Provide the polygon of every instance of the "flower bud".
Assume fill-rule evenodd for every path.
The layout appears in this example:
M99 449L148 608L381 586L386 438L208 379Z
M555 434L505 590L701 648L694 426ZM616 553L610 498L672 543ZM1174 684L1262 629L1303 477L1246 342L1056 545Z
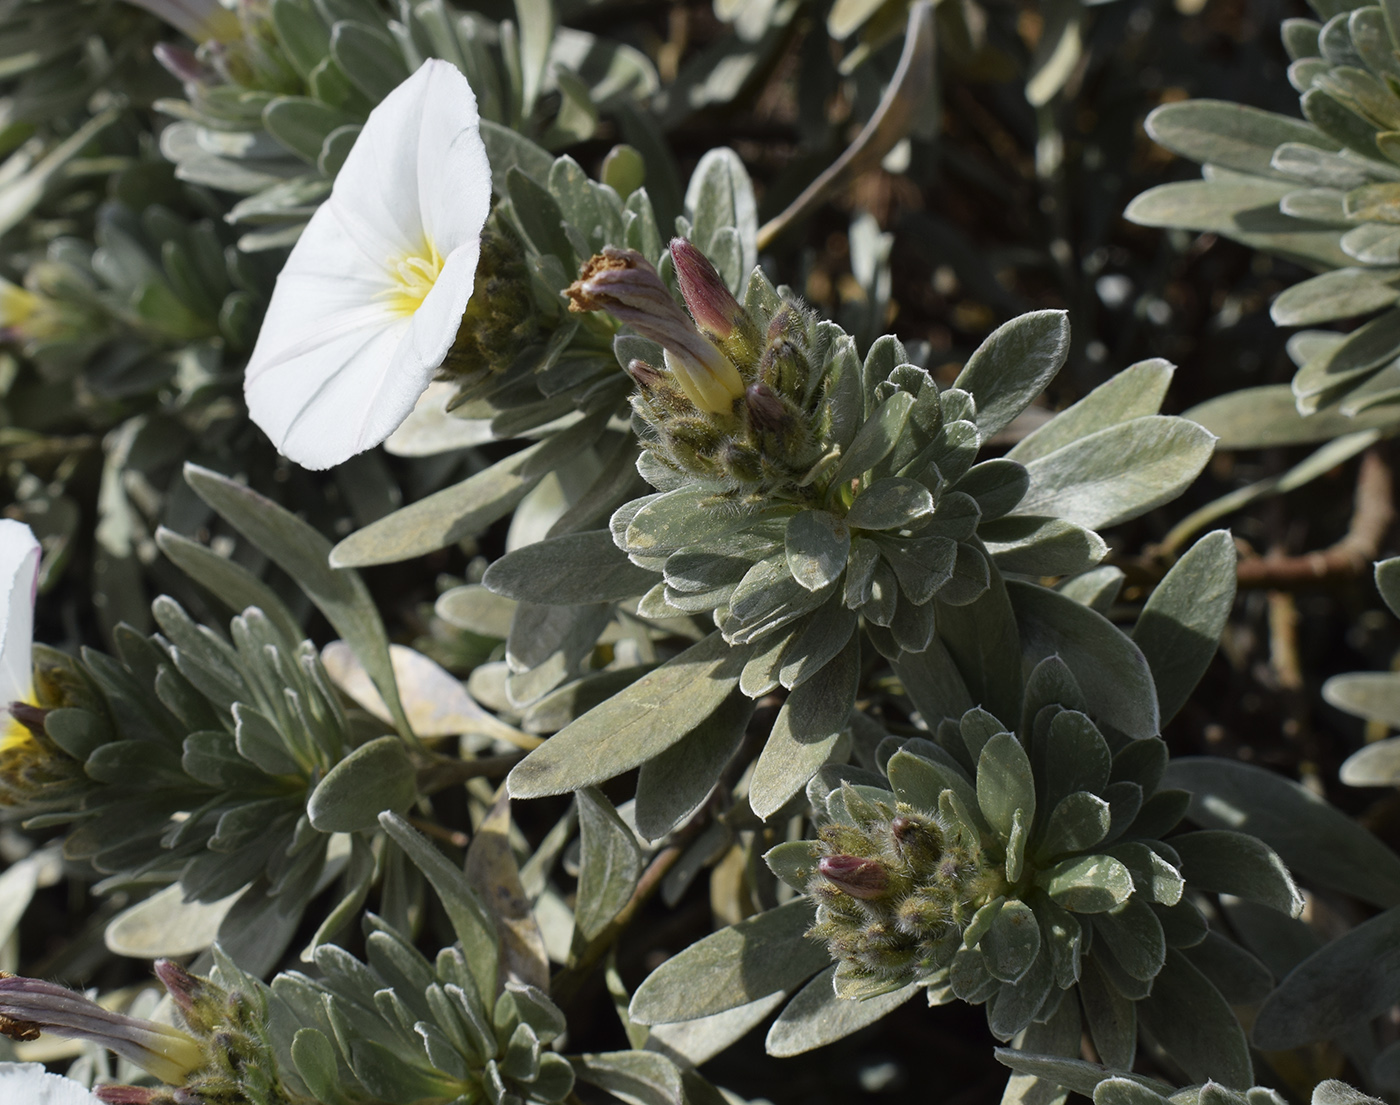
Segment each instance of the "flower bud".
M650 390L661 386L665 380L664 374L659 370L644 361L637 359L632 359L626 367L627 374L641 387L645 390Z
M169 73L184 85L201 84L211 77L209 70L202 64L193 52L175 44L162 42L153 46L153 54L157 62Z
M150 1105L159 1091L155 1089L125 1085L104 1084L93 1088L93 1094L107 1105Z
M878 861L848 855L822 856L818 862L818 872L833 885L853 897L862 900L873 900L882 897L888 886L888 873Z
M764 383L755 383L746 390L746 403L750 424L759 432L765 434L779 434L790 428L793 419L777 393Z
M730 337L746 312L731 293L720 275L706 256L687 239L678 237L671 241L669 248L684 301L698 328L713 340L722 341Z
M713 414L732 414L734 401L743 395L744 383L733 363L707 339L699 333L649 262L639 252L610 246L584 263L578 279L566 291L573 313L604 310L664 348L666 365L694 406Z

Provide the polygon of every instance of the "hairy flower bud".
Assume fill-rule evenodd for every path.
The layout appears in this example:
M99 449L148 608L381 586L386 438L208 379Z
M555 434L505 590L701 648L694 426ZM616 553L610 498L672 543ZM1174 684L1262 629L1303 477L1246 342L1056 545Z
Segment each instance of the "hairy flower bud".
M862 900L873 900L882 897L888 888L889 878L886 869L877 861L849 855L822 856L817 865L821 875L836 887L855 898Z
M733 363L705 337L700 334L660 278L653 266L637 251L609 246L583 264L579 278L566 290L572 312L604 310L664 348L666 365L694 406L713 414L731 415L735 400L743 396L744 383Z

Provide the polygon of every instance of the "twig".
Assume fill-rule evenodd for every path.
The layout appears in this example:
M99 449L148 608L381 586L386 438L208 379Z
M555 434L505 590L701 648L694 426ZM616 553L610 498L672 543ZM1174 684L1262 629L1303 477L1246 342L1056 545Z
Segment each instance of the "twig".
M456 760L444 759L433 762L420 769L417 776L417 786L419 794L430 794L478 777L492 777L506 774L525 757L526 752L520 751L469 760Z
M408 822L414 827L426 835L442 841L460 849L466 849L472 840L468 834L459 830L453 830L419 818L407 817Z
M1346 536L1329 548L1297 556L1277 556L1253 557L1241 561L1236 571L1240 588L1260 588L1291 589L1332 580L1355 577L1369 572L1395 516L1392 474L1377 450L1371 448L1363 455L1357 478L1353 512Z
M660 887L662 880L684 851L686 841L678 841L662 849L653 859L641 876L628 902L607 926L588 944L575 962L560 972L550 986L551 999L561 1005L568 1002L639 911Z

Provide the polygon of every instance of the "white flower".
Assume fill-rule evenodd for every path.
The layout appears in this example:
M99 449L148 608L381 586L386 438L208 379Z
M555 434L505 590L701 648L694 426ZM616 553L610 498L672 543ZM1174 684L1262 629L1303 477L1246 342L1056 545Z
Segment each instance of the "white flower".
M46 1071L42 1064L0 1062L0 1101L8 1105L101 1105L100 1100L87 1088L80 1083Z
M474 94L463 74L447 61L429 59L372 112L338 174L329 198L312 217L280 275L244 380L249 413L285 456L308 468L325 469L383 441L410 413L452 345L473 288L482 228L490 210L491 181Z
M29 731L10 716L10 702L33 702L32 657L34 609L41 555L40 545L27 525L10 519L0 519L0 604L0 751L31 738ZM0 1102L9 1100L0 1094Z

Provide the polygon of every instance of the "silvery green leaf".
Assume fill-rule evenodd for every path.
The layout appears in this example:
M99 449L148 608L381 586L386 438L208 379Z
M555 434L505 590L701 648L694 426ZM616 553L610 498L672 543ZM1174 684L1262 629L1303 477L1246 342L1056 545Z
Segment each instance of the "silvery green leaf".
M481 582L491 592L522 602L561 605L579 605L614 601L644 593L657 581L657 574L635 566L616 545L607 529L554 537L518 548L491 564Z
M263 113L263 124L272 135L289 150L315 166L327 136L338 127L359 124L360 120L317 99L297 96L280 96L269 103Z
M1173 1093L1172 1087L1141 1075L1112 1072L1100 1065L1059 1055L1036 1054L1009 1048L998 1048L995 1052L996 1060L1015 1071L1035 1076L1091 1098L1096 1087L1109 1077L1121 1077L1161 1092L1163 1096Z
M678 742L641 765L638 775L634 816L638 833L648 840L657 840L689 820L709 797L730 759L738 749L754 710L754 701L741 691L735 691L725 703Z
M1285 1050L1334 1035L1348 1025L1380 1013L1394 1003L1400 984L1394 953L1400 926L1400 910L1392 909L1361 924L1318 950L1287 975L1260 1010L1252 1032L1258 1046Z
M942 791L952 790L969 814L971 827L984 832L988 827L981 814L975 788L960 771L950 764L933 762L922 756L901 750L891 757L886 768L892 788L899 799L930 815L938 810Z
M1343 435L1375 428L1391 428L1400 422L1400 412L1392 407L1373 408L1349 417L1333 407L1304 416L1297 411L1296 398L1288 384L1241 389L1205 402L1186 412L1186 416L1219 436L1218 449L1247 449L1328 441Z
M1185 419L1161 416L1147 416L1097 431L1027 464L1030 485L1017 513L1058 517L1092 530L1121 523L1176 497L1201 471L1213 451L1214 435Z
M335 1049L322 1031L311 1027L302 1027L296 1031L291 1044L291 1057L298 1073L318 1100L334 1103L345 1100L345 1092L341 1087L341 1075Z
M1085 397L1040 426L1015 445L1007 454L1008 458L1024 465L1097 431L1158 412L1175 370L1169 362L1156 358L1131 365L1094 389Z
M1087 571L1077 576L1064 580L1055 587L1057 591L1106 616L1119 595L1125 577L1122 570L1114 566L1105 566Z
M1339 779L1348 786L1400 786L1400 738L1389 738L1366 745L1346 759L1340 767ZM1333 684L1347 677L1333 677L1323 688L1325 698L1331 703L1345 709L1349 708L1338 700ZM1400 700L1396 685L1400 681L1390 677L1389 697L1394 701ZM1329 694L1329 688L1333 688L1333 693Z
M672 1060L656 1051L622 1051L605 1053L588 1053L573 1057L569 1060L578 1079L599 1087L628 1105L680 1105L685 1099L682 1088L681 1071Z
M980 756L985 745L994 737L1006 732L1006 727L992 715L979 707L974 707L963 714L958 723L959 733L971 762L976 762Z
M1142 1023L1194 1082L1212 1080L1243 1091L1253 1084L1253 1073L1248 1047L1243 1031L1226 1001L1204 975L1187 960L1182 952L1172 949L1167 952L1166 964L1156 978L1149 996L1138 1003L1137 1007Z
M515 453L459 483L438 491L361 529L338 543L331 552L331 563L336 567L358 567L398 562L444 548L465 537L477 535L513 509L540 478L523 476L520 471L541 446L535 445Z
M1271 160L1277 147L1288 142L1300 143L1326 150L1335 150L1339 146L1312 125L1299 119L1239 104L1201 98L1163 105L1150 114L1145 124L1149 134L1156 142L1189 159L1263 177L1276 176Z
M1347 217L1344 202L1345 194L1339 190L1328 188L1313 188L1299 190L1288 194L1280 202L1280 210L1286 214L1299 219L1330 223L1350 229L1352 225ZM1345 238L1342 247L1347 248Z
M1212 931L1208 933L1202 942L1184 951L1186 957L1210 979L1225 999L1233 1005L1252 1005L1263 1001L1274 988L1275 980L1271 971L1259 960L1234 942Z
M1121 862L1105 854L1069 858L1038 874L1036 881L1056 903L1073 912L1096 914L1115 908L1127 901L1134 889L1131 874Z
M749 788L749 804L760 819L771 816L799 792L826 760L847 725L860 683L860 636L852 634L840 654L825 667L819 676L808 680L793 690L784 704L755 765Z
M1234 176L1223 179L1178 182L1160 185L1136 197L1125 210L1124 217L1140 225L1184 228L1221 233L1243 244L1314 265L1340 269L1352 261L1340 246L1340 229L1300 221L1283 214L1277 207L1280 200L1297 186L1291 182Z
M1027 515L1018 513L989 522L979 528L979 535L1000 570L1004 572L1037 576L1071 575L1084 572L1100 562L1109 550L1105 541L1093 530L1060 518L1041 515Z
M1271 318L1279 325L1306 326L1365 315L1392 305L1400 295L1396 285L1400 278L1400 270L1393 268L1369 268L1343 267L1300 282L1287 289L1276 298L1270 309Z
M787 564L792 577L808 591L817 591L834 583L846 566L851 541L850 526L859 525L848 518L844 521L824 512L805 509L788 520L785 532L785 544ZM933 506L930 497L929 510Z
M810 980L786 1006L770 1028L765 1043L767 1054L780 1057L795 1056L844 1038L874 1023L906 1002L918 992L919 987L914 984L860 1001L844 1000L835 994L832 977L837 969L834 964Z
M1083 691L1093 716L1128 735L1139 738L1155 736L1159 728L1156 694L1146 659L1132 641L1099 614L1058 593L1036 585L1014 582L1007 585L1022 628L1026 655L1035 660L1056 654L1065 662Z
M1136 1049L1137 1021L1135 1004L1114 986L1095 956L1084 959L1078 990L1085 1015L1086 1026L1095 1048L1104 1063L1122 1069L1131 1069Z
M1041 948L1041 933L1033 910L1023 902L1014 900L1008 902L998 911L978 946L983 955L984 964L991 975L1004 982L1016 983L1029 971Z
M1011 833L1015 811L1020 810L1028 823L1034 819L1036 804L1035 784L1029 759L1017 738L1008 732L994 735L983 747L977 762L976 784L977 804L990 825L1005 841Z
M690 239L703 251L708 253L715 235L724 228L737 229L742 250L738 279L743 282L757 264L757 207L751 181L741 159L730 149L721 147L709 151L701 157L687 187L684 205L694 227ZM729 289L737 295L742 292L742 283L736 283Z
M1079 1002L1072 1000L1059 1000L1043 1021L1032 1022L1018 1042L1022 1053L1037 1055L1067 1055L1076 1053L1083 1034ZM1069 1093L1057 1083L1030 1075L1012 1072L1003 1092L1000 1105L1063 1105Z
M448 860L425 838L398 815L386 812L379 817L380 825L429 881L440 899L461 945L483 1002L494 1002L496 997L498 960L500 953L500 939L490 914L462 870Z
M1165 725L1182 707L1210 663L1234 601L1236 586L1236 555L1233 538L1228 531L1218 530L1200 539L1173 566L1149 598L1133 630L1132 638L1147 659L1157 691L1161 724Z
M826 948L804 936L814 919L813 902L802 897L710 935L665 962L644 981L633 997L629 1010L632 1020L645 1024L662 1024L705 1016L731 1009L777 992L794 990L816 972L831 964Z
M1359 382L1360 378L1400 355L1400 310L1392 309L1348 334L1345 340L1333 349L1310 360L1301 367L1294 378L1292 386L1295 396L1302 398L1322 394L1348 383Z
M975 465L958 481L957 490L972 497L976 501L981 521L986 522L1006 515L1019 504L1029 486L1029 478L1023 466L1004 458L996 458Z
M400 739L396 737L383 737L361 746L333 767L319 783L308 798L307 811L313 826L323 832L357 832L375 828L381 811L404 812L416 801L415 771Z
M1047 310L1023 314L1002 325L987 338L972 355L952 386L972 394L977 400L976 425L983 439L991 436L1003 428L1039 395L1063 365L1069 349L1069 324L1066 312Z
M857 619L853 612L834 603L829 603L811 614L788 639L781 652L777 680L784 687L793 690L824 670L829 662L834 660L856 629Z
M1400 859L1365 828L1298 784L1259 767L1208 757L1184 757L1169 764L1163 783L1191 791L1190 819L1210 829L1227 829L1259 838L1274 850L1289 870L1313 883L1341 891L1383 908L1400 903Z
M898 477L886 477L875 481L858 494L845 518L846 524L853 528L868 530L885 530L906 527L917 519L934 513L934 499L928 488L915 480Z
M1171 844L1181 857L1180 873L1195 889L1229 894L1266 905L1295 917L1300 915L1304 904L1302 897L1277 854L1258 838L1247 833L1224 830L1203 830L1172 836Z
M1102 940L1117 961L1131 977L1144 981L1151 981L1164 965L1167 946L1162 926L1148 904L1135 894L1127 902L1113 910L1094 914L1092 920L1096 942Z
M377 27L353 20L341 20L334 24L330 44L331 54L350 79L371 102L379 103L410 75L400 50L391 37Z
M1016 613L1012 606L1007 585L993 566L990 588L969 605L955 606L939 602L935 612L939 637L953 660L973 700L998 717L1019 718L1023 687L1022 650Z
M215 472L187 463L184 470L185 480L199 496L293 578L362 661L402 731L409 730L393 675L385 629L367 587L355 572L337 570L330 565L331 544L306 522L249 488Z
M512 795L521 798L568 792L613 777L635 767L680 741L721 707L737 684L749 650L730 647L718 633L713 633L566 726L515 767L508 779Z
M817 863L824 850L820 842L809 840L797 840L779 844L765 853L763 857L770 870L788 885L799 892L805 892L810 878L817 872Z
M1039 889L1034 889L1028 897L1041 925L1056 984L1062 989L1067 989L1079 980L1081 973L1084 936L1082 924L1074 915L1057 904Z
M1095 1089L1093 1096L1094 1105L1171 1105L1168 1099L1137 1083L1127 1079L1114 1077L1101 1082Z
M1365 672L1333 676L1323 685L1323 697L1330 704L1353 715L1382 722L1393 728L1400 723L1400 679L1394 672ZM1384 755L1371 752L1373 745L1361 750L1356 756L1368 753L1378 764Z
M1176 867L1151 847L1138 841L1115 843L1105 851L1122 862L1128 869L1133 879L1135 894L1162 905L1174 906L1181 900L1184 889L1184 881Z
M1382 1105L1381 1099L1367 1095L1342 1082L1335 1080L1326 1080L1318 1084L1314 1089L1310 1105Z
M841 459L831 477L831 484L838 485L860 477L875 466L889 454L904 431L915 397L906 392L894 392L865 421L848 445L842 450Z
M925 650L916 654L904 654L894 660L893 666L902 686L927 725L934 730L942 718L960 718L973 704L969 692L948 651L936 638Z
M1112 762L1110 750L1101 733L1088 716L1076 710L1063 710L1052 719L1044 747L1044 797L1051 807L1070 794L1080 790L1101 795L1109 782Z
M1038 954L1025 974L1014 983L1004 982L987 1004L987 1019L989 1029L998 1040L1007 1041L1025 1030L1042 1009L1054 990L1053 973L1047 951L1042 944Z
M576 793L582 842L575 919L577 933L586 941L592 941L629 901L642 869L643 857L632 832L621 819L606 798L596 788L586 787Z
M1100 843L1108 834L1111 823L1109 804L1104 799L1085 791L1077 791L1065 796L1054 808L1046 825L1038 847L1047 857L1085 851Z

